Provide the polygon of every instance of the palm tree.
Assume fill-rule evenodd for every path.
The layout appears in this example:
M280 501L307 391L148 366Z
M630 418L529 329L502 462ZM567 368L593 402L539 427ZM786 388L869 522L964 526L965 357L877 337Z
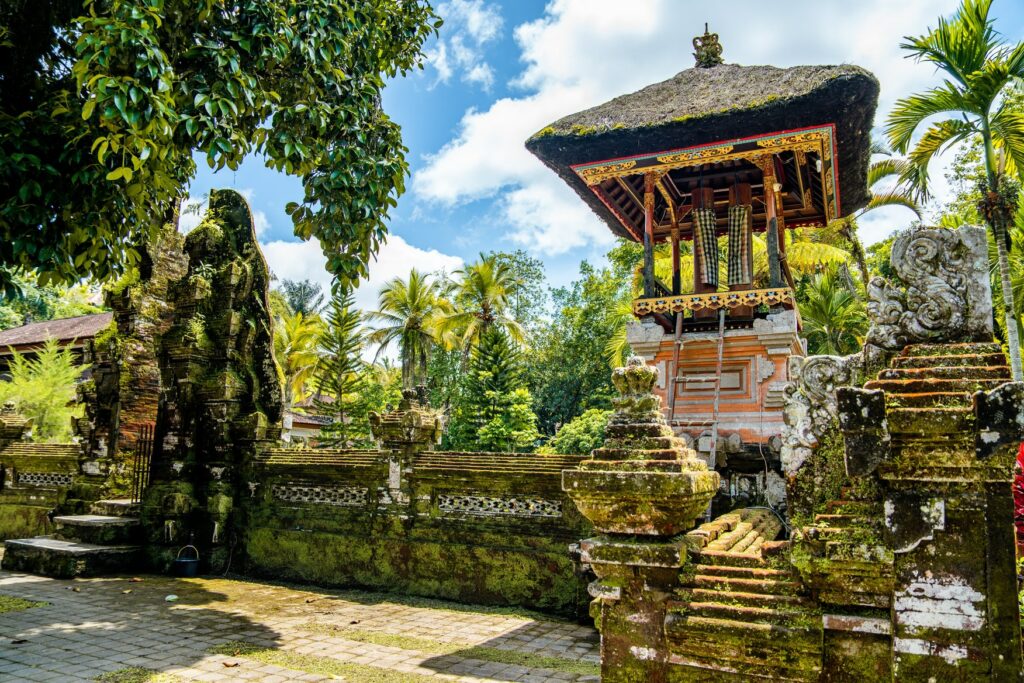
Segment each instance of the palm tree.
M867 178L867 184L870 190L869 202L861 209L849 215L831 222L828 228L850 245L849 252L859 271L864 288L868 284L870 276L867 264L866 252L857 232L859 219L867 213L880 208L892 206L902 206L914 212L918 219L922 218L921 202L924 198L923 182L919 175L919 167L907 159L893 156L892 150L882 143L875 140L871 146L871 154L885 157L869 163ZM887 185L893 179L897 180L895 185ZM884 182L882 189L875 191Z
M809 350L812 354L842 355L854 352L860 347L868 328L868 321L864 304L841 280L836 270L830 269L814 275L804 289L800 309L804 333L807 338Z
M317 349L324 322L317 316L306 317L301 311L290 315L279 318L274 328L274 351L279 367L283 390L284 409L290 410L297 399L304 397L306 384L311 379L319 360Z
M494 255L480 255L480 260L454 272L459 279L454 292L455 308L444 319L444 333L450 343L461 345L466 355L476 345L483 333L494 326L508 334L509 338L519 344L525 343L525 331L521 324L510 315L511 307L510 297L517 287L515 274L507 263L499 262Z
M932 63L948 76L939 87L899 100L887 121L886 132L892 147L900 153L909 153L909 159L917 168L925 191L928 163L953 143L980 137L986 174L982 189L982 213L992 232L996 243L1007 340L1014 380L1023 381L1019 338L1007 252L1007 228L1012 218L1013 199L1004 189L1004 180L1011 169L1024 170L1024 116L1006 108L1005 90L1024 77L1024 42L1011 47L1000 39L989 16L991 0L965 0L950 20L940 18L938 27L919 37L908 37L903 46L915 58ZM912 148L915 132L927 120L936 115L948 115L952 117L932 123Z
M379 345L377 356L393 342L399 346L403 388L410 389L426 381L428 354L436 342L441 318L448 311L447 302L440 296L437 284L425 273L412 268L407 279L395 278L383 286L379 293L378 310L367 313L367 320L378 324L368 337L369 341Z

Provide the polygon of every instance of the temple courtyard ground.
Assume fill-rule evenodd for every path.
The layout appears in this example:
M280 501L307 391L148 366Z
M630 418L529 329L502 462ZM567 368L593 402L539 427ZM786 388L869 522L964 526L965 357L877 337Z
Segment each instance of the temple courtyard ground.
M482 607L356 591L341 591L281 585L238 578L179 579L149 575L65 581L0 571L0 681L113 681L119 683L250 680L263 682L341 680L353 683L412 683L432 681L597 681L599 666L598 638L594 628L512 609Z

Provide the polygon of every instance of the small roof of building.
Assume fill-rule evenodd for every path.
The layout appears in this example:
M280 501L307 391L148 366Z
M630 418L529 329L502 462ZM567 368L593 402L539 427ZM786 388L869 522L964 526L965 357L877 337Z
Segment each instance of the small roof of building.
M732 141L783 131L793 131L822 126L834 126L834 140L842 202L836 213L843 216L865 205L869 197L866 179L870 155L870 133L880 88L872 73L854 65L777 67L722 64L711 67L697 67L684 70L669 79L558 120L531 136L525 146L558 174L621 236L629 236L618 216L589 188L574 166Z
M76 340L81 341L95 337L97 333L109 325L113 318L113 314L109 312L100 313L33 323L0 331L0 354L8 353L8 347L21 348L41 345L52 338L63 344L68 344Z

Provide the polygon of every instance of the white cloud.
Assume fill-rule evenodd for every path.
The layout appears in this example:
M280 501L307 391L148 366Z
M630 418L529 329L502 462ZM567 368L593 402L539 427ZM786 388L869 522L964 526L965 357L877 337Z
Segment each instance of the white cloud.
M505 237L549 256L580 245L594 245L610 238L610 232L557 177L526 151L522 144L533 133L558 118L666 78L694 63L689 37L702 33L704 20L721 36L726 62L779 65L854 63L873 71L883 85L877 121L881 122L898 97L929 86L937 79L932 68L906 59L899 46L903 36L922 33L956 8L956 0L865 0L857 4L803 0L788 1L780 11L765 12L763 3L748 0L705 6L695 15L692 4L663 0L633 3L626 13L618 0L552 0L542 17L514 29L524 68L512 83L523 90L523 96L496 100L487 110L467 110L456 136L431 157L412 180L416 197L448 206L487 198L500 208L494 219L506 228ZM884 213L889 229L876 224L871 233L883 235L910 222L911 213ZM937 166L932 173L938 178L942 172Z
M452 0L439 5L437 11L445 20L435 45L426 51L426 60L437 72L435 83L449 83L457 71L462 81L478 85L486 91L492 86L494 78L493 70L484 58L485 46L500 37L503 23L499 7L480 0Z
M462 266L462 258L445 254L433 249L421 249L407 243L402 237L392 234L369 267L369 278L361 282L356 291L355 300L358 307L367 311L377 307L377 294L382 285L395 277L407 277L410 269L414 267L422 271L431 272L443 269L450 272ZM260 244L271 271L281 280L311 280L320 285L325 292L330 292L332 278L326 269L326 261L317 240L313 239L306 242L279 240Z
M489 90L493 84L494 80L494 74L493 69L487 64L484 63L476 65L465 74L464 80L471 83L477 83L485 90Z

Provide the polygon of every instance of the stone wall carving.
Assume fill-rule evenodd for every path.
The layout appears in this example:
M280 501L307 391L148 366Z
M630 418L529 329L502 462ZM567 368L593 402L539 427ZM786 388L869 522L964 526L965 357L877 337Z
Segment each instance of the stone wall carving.
M446 514L461 514L487 516L505 515L523 517L559 517L563 514L561 501L534 498L485 496L479 495L462 495L440 494L437 500L439 511Z
M902 281L902 286L888 282L880 277L873 278L868 287L868 310L872 323L866 342L888 351L897 351L909 344L934 341L955 342L986 341L992 339L991 296L989 285L986 239L983 228L966 226L957 230L939 229L918 229L901 232L892 245L891 266Z
M288 485L275 485L270 488L275 499L285 502L341 506L365 506L368 498L368 490L364 487L320 486Z
M17 484L24 486L49 487L51 488L70 486L74 480L73 475L66 473L42 472L17 472Z
M861 354L842 357L829 356L791 357L789 370L791 381L785 389L784 425L781 458L784 473L794 474L810 456L823 438L838 427L838 415L836 393L838 387L859 383L863 372L863 359Z

